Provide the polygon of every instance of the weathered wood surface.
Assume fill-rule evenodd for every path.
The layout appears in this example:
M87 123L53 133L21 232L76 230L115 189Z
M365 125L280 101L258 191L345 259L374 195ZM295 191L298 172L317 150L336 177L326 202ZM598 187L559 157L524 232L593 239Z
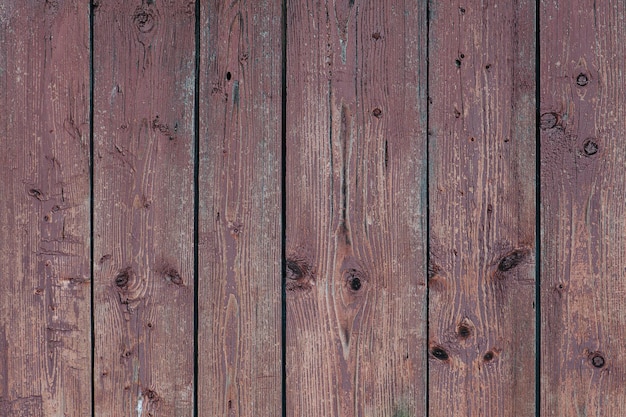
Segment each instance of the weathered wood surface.
M426 368L426 276L425 259L426 189L426 3L394 1L372 3L360 0L331 2L287 1L286 217L286 404L289 416L417 416L425 414Z
M433 1L431 5L429 75L430 237L429 301L429 416L533 416L535 404L535 359L534 260L535 232L535 38L535 6L533 1L522 0L515 2L497 2L490 4L474 1L459 3Z
M626 200L625 147L626 120L624 59L626 38L624 3L618 0L597 2L577 0L566 5L542 0L540 9L541 35L541 112L540 121L541 143L541 214L542 236L541 300L542 304L541 369L542 416L572 416L576 415L617 416L626 415L626 361L624 348L626 316L625 284L626 252L624 205Z
M280 0L254 1L201 1L200 95L199 236L198 328L198 415L215 416L280 416L282 412L281 382L282 378L281 345L281 221L282 21Z
M94 12L94 258L95 367L94 371L95 413L99 416L189 416L193 414L194 382L194 164L195 8L193 1L116 1L97 1Z
M76 0L57 2L1 2L0 7L0 141L2 148L0 155L0 220L2 235L0 242L0 416L51 416L91 414L90 268L89 132L89 2Z

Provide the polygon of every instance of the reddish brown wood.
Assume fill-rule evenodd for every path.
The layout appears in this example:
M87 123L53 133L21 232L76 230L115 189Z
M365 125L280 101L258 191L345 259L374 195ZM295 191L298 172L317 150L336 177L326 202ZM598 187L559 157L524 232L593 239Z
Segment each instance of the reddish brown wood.
M193 411L194 384L193 344L194 321L194 253L193 249L194 219L194 181L195 6L193 1L97 1L94 14L94 218L95 398L95 413L99 416L191 416Z
M286 251L287 333L287 410L292 416L412 416L425 414L426 321L425 316L425 240L426 14L426 2L369 2L356 0L335 2L288 1L287 6Z
M541 370L542 401L541 416L571 416L576 415L617 416L626 415L626 361L624 348L626 313L624 272L626 268L626 241L624 237L624 203L626 199L625 153L626 113L624 94L624 62L626 35L623 24L626 14L622 1L589 1L575 0L566 5L542 0L540 9L541 35L541 182L542 272L541 286L542 318Z
M91 415L90 283L89 190L89 1L68 1L50 2L19 2L5 1L0 4L0 128L0 221L2 232L0 243L0 416L34 416Z
M514 2L431 2L429 90L430 217L431 256L429 287L429 370L430 416L533 416L535 407L535 312L534 308L535 182L535 35L534 31L535 1L522 0Z
M201 3L200 106L200 171L199 264L198 407L201 416L278 416L282 414L281 391L281 122L282 35L281 0L253 2L210 1Z

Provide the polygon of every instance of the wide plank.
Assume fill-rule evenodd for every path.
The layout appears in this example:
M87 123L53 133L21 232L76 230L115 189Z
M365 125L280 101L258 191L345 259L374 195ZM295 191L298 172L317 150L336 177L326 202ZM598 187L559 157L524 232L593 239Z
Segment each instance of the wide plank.
M426 413L426 52L426 2L385 1L288 1L287 5L286 200L286 403L289 416L420 416Z
M84 0L48 1L3 1L0 6L0 141L2 148L0 155L0 223L3 229L0 244L0 416L91 416L90 230L89 127L89 2Z
M195 1L103 0L94 3L94 304L95 336L94 371L95 413L99 416L192 416L194 405L194 178L195 17Z
M522 0L514 2L448 1L431 2L429 43L429 198L430 220L429 310L429 416L534 416L535 410L535 166L535 1Z
M541 377L541 416L626 416L626 363L624 344L626 336L626 283L623 278L626 267L625 209L626 193L626 146L623 139L626 129L624 56L626 52L626 32L623 23L626 18L624 2L618 0L602 1L574 0L566 4L542 0L540 11L541 36L540 90L542 260L541 265Z
M281 205L282 41L282 1L266 0L252 2L215 0L200 2L199 177L198 284L198 416L282 416L281 289L281 259L282 237Z

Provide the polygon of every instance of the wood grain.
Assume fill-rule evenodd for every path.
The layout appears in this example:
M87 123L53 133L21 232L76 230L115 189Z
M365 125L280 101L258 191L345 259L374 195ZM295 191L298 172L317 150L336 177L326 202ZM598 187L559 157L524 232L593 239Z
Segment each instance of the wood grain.
M426 2L393 1L372 3L360 0L331 2L287 1L286 239L286 402L290 416L419 416L425 414L426 372L426 270L425 266L426 182Z
M626 311L624 272L626 268L626 250L624 208L626 197L626 177L624 173L626 150L623 139L626 129L626 116L623 65L626 37L623 25L626 14L622 1L584 1L576 0L565 6L542 0L540 9L541 37L541 219L542 231L541 306L542 316L541 356L542 416L570 416L574 415L619 416L626 414L626 361L624 354Z
M280 0L257 1L213 1L201 3L200 107L199 258L198 408L202 416L278 416L282 414L281 391L282 372L281 353L281 135L282 21Z
M3 229L0 244L0 416L36 416L91 415L90 283L89 190L89 8L88 1L2 2L0 6L0 125L0 196L0 223Z
M522 0L514 2L434 2L431 6L429 74L430 235L429 312L429 382L430 416L533 416L535 411L535 312L534 308L535 192L535 62L535 2Z
M195 7L193 1L97 1L94 14L94 211L95 413L99 416L191 416L193 412L194 384L194 249L194 151L195 35Z

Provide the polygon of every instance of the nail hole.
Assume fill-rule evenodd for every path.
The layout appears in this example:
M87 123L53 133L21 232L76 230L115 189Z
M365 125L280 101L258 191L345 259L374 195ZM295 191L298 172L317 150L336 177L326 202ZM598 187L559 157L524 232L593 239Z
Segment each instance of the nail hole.
M461 7L460 6L459 10L461 14L465 14L466 10L465 8Z
M586 86L588 83L588 77L584 74L582 73L577 76L576 82L578 86Z
M353 268L344 271L347 286L354 292L358 292L362 288L364 283L363 280L364 276L361 271Z
M35 198L40 201L44 200L42 192L40 190L33 188L28 191L28 192L30 196Z
M540 128L543 130L551 129L555 127L558 121L558 116L557 114L552 112L548 112L541 115L540 122Z
M463 59L465 58L465 55L464 54L460 54L460 58Z
M458 59L456 59L455 62L456 67L459 68L461 67L461 61Z
M483 358L485 362L489 362L489 361L493 360L494 356L494 353L492 351L488 351L484 356Z
M375 108L372 113L375 117L380 118L382 116L382 112L381 109L377 108Z
M470 328L464 325L462 325L458 327L457 332L460 337L464 339L468 338L471 334L471 332Z
M229 82L231 80L232 76L231 72L227 72L226 74L226 78Z
M448 359L449 357L446 351L442 348L438 346L431 348L431 353L434 358L444 361Z
M583 147L584 153L588 156L595 155L598 151L598 144L592 139L588 139L584 142Z
M597 368L601 368L604 367L605 363L605 360L603 356L597 353L591 357L591 362L593 366Z
M372 38L376 40L378 40L382 37L381 36L380 32L376 32L372 34Z

